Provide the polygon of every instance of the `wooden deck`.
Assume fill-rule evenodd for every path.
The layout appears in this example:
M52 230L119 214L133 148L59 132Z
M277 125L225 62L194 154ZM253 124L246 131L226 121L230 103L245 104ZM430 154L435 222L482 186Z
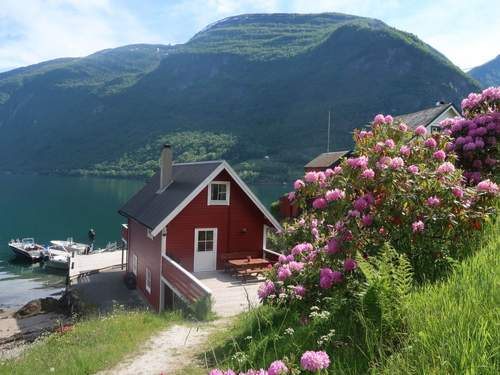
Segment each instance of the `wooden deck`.
M87 274L98 272L102 270L122 265L122 258L124 267L126 265L127 251L117 250L115 251L104 252L86 255L74 254L70 259L69 278L72 279ZM121 257L123 252L123 258Z
M212 291L213 310L217 315L225 317L232 316L257 306L259 302L257 294L258 286L262 280L249 280L245 283L242 283L241 279L233 277L226 273L217 271L211 272L202 272L194 273L194 276L202 282L207 287Z

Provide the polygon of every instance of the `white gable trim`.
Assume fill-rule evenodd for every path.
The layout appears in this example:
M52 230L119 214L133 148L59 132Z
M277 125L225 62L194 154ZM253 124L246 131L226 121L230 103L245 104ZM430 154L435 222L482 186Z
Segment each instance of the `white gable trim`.
M280 224L252 192L250 189L230 166L226 161L222 161L220 165L187 196L180 204L151 231L152 235L155 236L159 234L163 228L167 226L198 194L219 174L225 169L233 179L247 195L250 199L273 225L278 230L283 230Z
M430 127L439 125L440 122L448 118L457 117L461 117L461 115L452 104L448 107L427 126L427 128L431 128ZM455 116L451 116L447 113L451 110Z

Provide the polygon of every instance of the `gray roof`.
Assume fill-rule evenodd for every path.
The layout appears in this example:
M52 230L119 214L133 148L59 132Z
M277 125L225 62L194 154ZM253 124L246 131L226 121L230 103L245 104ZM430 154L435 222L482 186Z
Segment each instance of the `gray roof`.
M327 152L321 154L311 161L305 165L305 168L326 168L330 167L337 161L344 156L352 151L346 150L345 151Z
M132 197L118 212L122 215L133 219L153 230L173 211L218 167L224 162L221 161L204 162L179 164L173 164L172 176L174 181L163 192L158 194L160 179L160 172L156 173L141 190Z
M446 103L444 104L436 105L436 106L422 110L412 113L400 115L395 117L395 119L405 123L410 127L414 129L419 126L422 125L426 127L434 120L453 105L450 103Z

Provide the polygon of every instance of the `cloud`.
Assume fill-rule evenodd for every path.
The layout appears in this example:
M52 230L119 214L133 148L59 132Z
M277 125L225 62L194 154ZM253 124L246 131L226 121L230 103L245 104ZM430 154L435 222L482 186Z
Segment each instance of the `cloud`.
M500 3L486 0L477 0L472 3L464 0L386 0L382 1L368 0L139 0L1 0L0 15L0 71L59 57L87 55L99 50L134 43L182 43L209 24L226 17L246 13L290 12L299 13L340 12L381 19L388 24L416 35L443 53L461 68L469 68L485 62L500 53L498 38L500 31Z
M158 37L152 34L142 26L141 22L125 9L115 7L107 0L69 0L65 1L57 0L48 1L24 0L2 0L2 6L0 10L0 70L15 66L22 66L57 57L70 56L84 56L101 49L108 48L130 43L148 41L159 41Z

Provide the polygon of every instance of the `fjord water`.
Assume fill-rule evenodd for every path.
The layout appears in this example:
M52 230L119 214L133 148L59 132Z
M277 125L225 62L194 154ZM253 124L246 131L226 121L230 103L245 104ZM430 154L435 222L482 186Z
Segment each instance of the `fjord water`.
M110 241L118 241L120 237L120 224L126 221L117 212L121 205L137 191L145 183L140 180L108 179L101 178L24 175L0 175L0 309L20 307L31 299L60 294L64 286L64 273L55 273L47 269L40 263L29 264L17 259L7 245L8 241L13 238L34 237L36 242L43 245L52 240L73 237L75 241L86 243L88 230L93 227L96 232L96 245L102 247ZM256 194L267 206L287 189L284 185L259 185L251 187Z

